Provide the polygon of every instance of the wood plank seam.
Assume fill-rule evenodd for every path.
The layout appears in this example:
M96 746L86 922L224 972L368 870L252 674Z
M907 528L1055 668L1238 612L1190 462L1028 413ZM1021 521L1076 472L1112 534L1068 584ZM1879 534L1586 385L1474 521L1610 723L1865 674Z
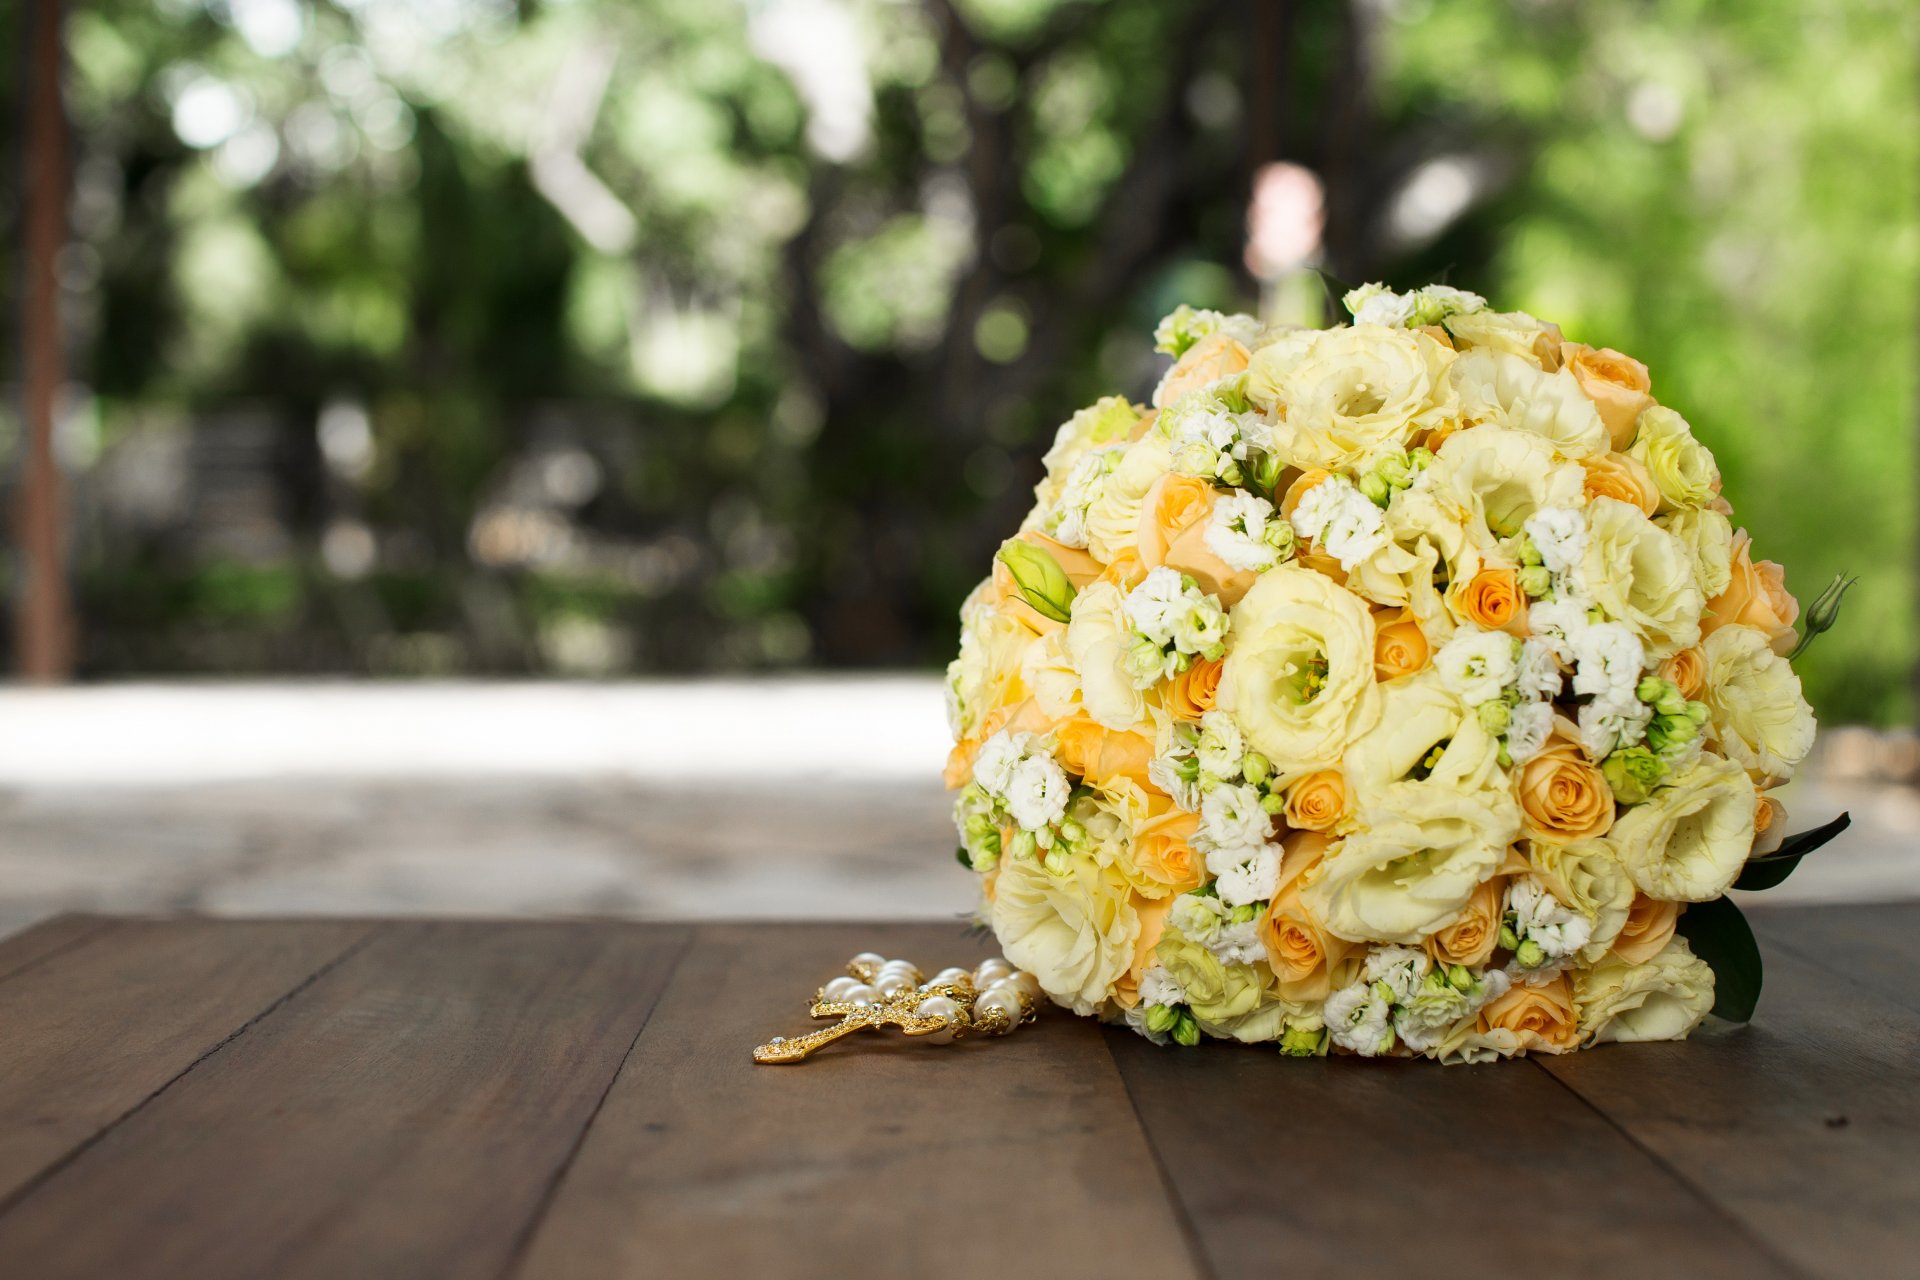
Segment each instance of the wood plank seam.
M4 982L29 971L46 961L62 955L95 938L115 923L109 918L99 917L92 920L91 925L67 940L37 955L33 955L10 969L0 970L0 982ZM40 923L50 925L63 918L57 916Z
M6 1214L102 1140L117 1127L144 1109L198 1067L226 1048L242 1035L310 987L321 978L360 951L381 932L381 926L374 926L336 955L260 1010L142 1098L19 1185L12 1193L0 1198L0 1215Z
M1186 1205L1154 1139L1152 1130L1141 1113L1131 1078L1113 1055L1110 1036L1119 1033L1104 1027L1101 1041L1115 1074L1120 1080L1138 1129L1152 1157L1156 1173L1182 1234L1184 1244L1197 1272L1206 1280L1216 1280L1217 1274L1205 1250L1196 1225L1190 1216ZM1166 1051L1180 1051L1169 1047L1162 1047Z
M647 1006L617 1067L611 1074L560 1163L554 1171L508 1251L498 1274L503 1280L513 1275L522 1265L536 1233L548 1214L615 1085L626 1071L635 1051L663 997L673 984L682 963L697 938L705 932L701 927L687 930L652 1000Z
M1528 1057L1527 1064L1552 1080L1600 1119L1694 1199L1705 1207L1726 1226L1787 1274L1806 1277L1811 1274L1774 1248L1770 1243L1756 1234L1731 1210L1709 1194L1663 1155L1649 1147L1571 1083L1557 1075L1536 1059Z
M1857 973L1835 964L1816 951L1803 949L1795 943L1783 939L1769 930L1761 935L1767 948L1781 951L1810 966L1859 989L1884 1002L1897 1002L1900 997L1882 991L1877 983L1866 981Z

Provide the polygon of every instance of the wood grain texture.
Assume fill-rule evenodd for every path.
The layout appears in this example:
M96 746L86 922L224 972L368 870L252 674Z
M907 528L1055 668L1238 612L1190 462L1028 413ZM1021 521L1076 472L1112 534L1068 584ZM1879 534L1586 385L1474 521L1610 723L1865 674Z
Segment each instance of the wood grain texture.
M859 927L728 926L704 928L622 1073L540 1227L519 1276L549 1280L615 1276L948 1277L1181 1277L1197 1274L1149 1150L1096 1024L1054 1011L1005 1040L933 1048L867 1032L797 1066L756 1066L749 1051L762 1038L809 1029L804 998L857 952L872 949L934 968L978 962L986 948L951 926Z
M1756 1277L1786 1275L1755 1243L1560 1085L1525 1061L1448 1069L1422 1061L1288 1060L1268 1048L1210 1044L1189 1052L1158 1048L1126 1031L1110 1029L1113 1053L1215 1277L1330 1275L1487 1276L1524 1255L1527 1273L1560 1277L1615 1276ZM1490 1249L1505 1261L1489 1270Z
M506 1266L612 1081L686 942L685 931L667 927L596 924L398 924L383 926L366 945L184 1077L0 1215L0 1258L29 1259L35 1277L363 1278L492 1277ZM173 967L162 985L190 991L205 978ZM243 925L202 924L207 938L237 936Z
M1856 1280L1863 1276L1912 1275L1920 1247L1920 1018L1856 983L1763 942L1767 983L1753 1024L1736 1028L1711 1021L1687 1042L1603 1047L1591 1052L1540 1060L1544 1068L1606 1115L1637 1142L1808 1275Z
M95 916L68 914L42 921L0 942L0 982L56 953L70 948L89 936L111 926L108 920Z
M1920 985L1911 977L1920 967L1920 902L1862 906L1825 906L1782 908L1754 907L1747 916L1761 941L1792 952L1800 958L1841 974L1912 1011L1920 1012Z
M75 917L30 932L17 941L45 944L54 935L65 942L0 982L0 1128L0 1206L66 1155L104 1131L369 933L365 924L264 922L209 925L184 921L128 920L88 931L89 920Z

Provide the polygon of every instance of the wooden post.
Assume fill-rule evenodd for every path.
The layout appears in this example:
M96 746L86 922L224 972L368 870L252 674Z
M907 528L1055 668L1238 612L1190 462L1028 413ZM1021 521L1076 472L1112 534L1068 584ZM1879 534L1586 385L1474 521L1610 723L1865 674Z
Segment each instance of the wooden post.
M62 681L71 674L73 637L67 572L64 483L54 449L56 402L64 375L56 259L67 238L69 166L62 89L61 0L32 0L27 63L23 243L24 274L22 340L25 447L19 484L17 582L15 605L15 665L22 678L38 682Z

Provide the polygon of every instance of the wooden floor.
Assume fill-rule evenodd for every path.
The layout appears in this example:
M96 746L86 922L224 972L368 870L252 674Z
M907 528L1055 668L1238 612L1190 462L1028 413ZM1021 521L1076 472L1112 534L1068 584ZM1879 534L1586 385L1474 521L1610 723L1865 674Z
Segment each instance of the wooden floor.
M804 996L854 952L871 948L937 968L983 954L956 926L167 921L64 917L0 944L0 1272L10 1277L405 1277L922 1277L1453 1276L1914 1276L1920 1261L1920 905L1756 911L1769 976L1756 1023L1708 1029L1687 1044L1611 1047L1571 1057L1446 1070L1428 1063L1284 1060L1272 1051L1219 1045L1177 1052L1058 1013L1008 1040L937 1049L866 1035L799 1067L754 1067L750 1047L773 1034L805 1029Z

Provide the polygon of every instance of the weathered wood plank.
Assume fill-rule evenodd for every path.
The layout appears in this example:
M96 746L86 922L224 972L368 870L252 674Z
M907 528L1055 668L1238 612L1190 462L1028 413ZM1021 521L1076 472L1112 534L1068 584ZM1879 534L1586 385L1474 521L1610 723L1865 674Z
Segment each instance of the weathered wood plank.
M1269 1049L1212 1044L1191 1052L1157 1047L1117 1027L1107 1032L1123 1076L1214 1276L1333 1275L1487 1276L1524 1257L1527 1272L1561 1277L1618 1276L1754 1277L1792 1274L1554 1080L1524 1061L1459 1068L1414 1061L1288 1060Z
M77 917L57 928L69 941L0 983L0 1204L147 1099L366 935L369 926L352 923L211 923L196 921L127 920L86 932L87 920Z
M1782 1255L1813 1276L1912 1275L1920 1207L1920 1018L1851 981L1776 947L1764 948L1768 979L1755 1022L1742 1028L1710 1023L1685 1043L1610 1047L1542 1062L1545 1067Z
M1747 915L1759 937L1818 965L1839 972L1912 1011L1920 1012L1920 987L1910 976L1920 968L1920 903L1777 908L1755 907Z
M0 1216L0 1255L37 1278L190 1275L198 1278L493 1277L507 1264L631 1047L687 938L684 929L621 924L401 924L383 926L370 942L126 1120ZM165 975L170 991L193 981L176 968Z
M110 926L110 922L102 917L77 914L65 914L42 921L0 942L0 982L52 955L76 945L84 939Z
M756 1066L749 1053L759 1038L809 1029L804 999L853 954L870 948L933 968L977 962L987 950L952 926L741 926L704 927L614 1088L535 1237L519 1275L547 1280L624 1275L839 1277L855 1275L938 1277L1178 1277L1196 1274L1181 1231L1096 1024L1055 1012L1004 1040L938 1048L868 1032L800 1066Z

